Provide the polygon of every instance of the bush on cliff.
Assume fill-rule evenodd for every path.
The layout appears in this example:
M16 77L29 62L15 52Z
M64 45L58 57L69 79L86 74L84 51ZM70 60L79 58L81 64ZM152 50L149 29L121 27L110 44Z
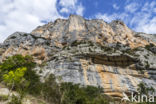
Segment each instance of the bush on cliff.
M16 84L14 84L13 89L15 89L22 90L23 92L23 89L19 89L23 87L26 89L24 91L29 92L27 93L34 94L39 93L38 84L39 86L40 81L39 77L34 70L32 70L35 66L36 65L32 57L27 55L27 56L18 55L14 55L14 56L9 57L4 61L0 65L0 72L1 76L0 77L1 81L5 82L6 84L7 85L11 83L15 82L20 79L24 79L25 81L25 82L29 83L29 86L25 88L25 85L26 83L19 84L22 83L19 81L17 82L20 82L21 83ZM24 72L22 70L23 68L26 69ZM19 88L19 87L17 87L21 85L24 85ZM13 80L10 79L14 78L13 79Z
M42 84L41 95L46 101L50 103L61 104L108 104L110 100L106 98L107 97L103 94L103 89L99 87L87 86L82 86L78 84L74 84L69 82L70 83L59 83L61 84L56 83L56 79L54 75L50 75L48 79Z
M25 78L24 79L24 75L27 70L28 69L24 67L22 68L18 68L14 71L9 71L9 73L3 75L3 79L7 86L12 90L14 89L19 90L19 89L24 90L24 88L29 84L26 84L27 82Z
M155 93L155 89L152 87L146 87L148 86L144 83L142 82L138 84L138 88L137 91L141 94L145 94L146 95Z
M56 104L60 104L61 95L60 91L60 87L59 84L57 84L55 76L52 74L45 80L44 84L43 82L40 86L37 87L41 88L40 92L40 96L45 100L48 102L50 102Z
M103 94L102 95L103 89L101 88L94 87L92 86L88 86L84 87L83 85L83 87L78 84L66 83L62 83L61 86L61 92L62 96L61 100L61 104L108 104L109 102L109 100L105 98Z
M147 87L147 84L146 84L142 82L138 84L138 89L137 90L140 95L153 95L155 93L155 89L152 87ZM145 102L137 103L138 104L155 104L156 102L147 102L149 101ZM135 104L136 104L136 103L135 102Z
M25 56L19 55L18 54L10 57L9 57L5 60L3 62L0 66L0 69L5 72L7 71L14 70L21 67L25 67L29 69L27 70L30 70L35 67L35 63L32 57L28 55Z

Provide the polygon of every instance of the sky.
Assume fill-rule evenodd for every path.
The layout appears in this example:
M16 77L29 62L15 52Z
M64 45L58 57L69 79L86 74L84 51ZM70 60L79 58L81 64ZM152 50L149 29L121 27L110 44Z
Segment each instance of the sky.
M113 20L119 19L123 21L127 26L135 31L139 32L143 32L152 34L156 34L156 0L0 0L0 43L4 41L8 36L17 31L24 32L30 32L38 26L40 25L40 26L45 24L51 21L54 21L58 18L68 18L69 15L72 14L80 15L87 19L102 19L105 21L109 23Z

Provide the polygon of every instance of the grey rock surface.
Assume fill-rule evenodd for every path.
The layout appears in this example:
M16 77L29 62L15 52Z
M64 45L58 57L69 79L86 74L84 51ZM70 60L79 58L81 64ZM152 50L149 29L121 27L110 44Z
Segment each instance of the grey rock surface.
M9 56L17 54L27 55L28 54L33 56L36 63L40 65L46 62L46 65L42 67L35 67L36 72L41 75L41 78L44 82L44 78L49 76L50 74L54 74L58 77L62 77L59 81L78 83L84 85L88 85L99 86L103 87L106 94L114 96L122 96L122 92L129 92L137 90L137 85L141 82L147 83L148 87L152 87L156 89L156 54L156 42L155 35L151 35L142 33L138 33L133 31L126 26L122 21L112 21L111 23L107 23L102 20L87 20L79 16L72 15L67 19L58 19L54 22L50 22L42 26L40 26L35 29L30 33L17 32L9 36L0 47L0 60L3 61Z

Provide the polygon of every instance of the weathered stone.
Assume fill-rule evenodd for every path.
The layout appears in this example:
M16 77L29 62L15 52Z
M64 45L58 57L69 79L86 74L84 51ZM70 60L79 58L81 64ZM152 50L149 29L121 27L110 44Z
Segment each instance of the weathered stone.
M123 92L137 91L137 85L142 81L146 83L150 87L156 88L156 57L155 53L156 45L155 36L146 34L142 33L137 33L128 28L123 22L119 21L112 21L111 23L107 23L102 20L87 20L79 16L71 15L68 20L62 19L57 19L54 23L52 22L38 27L30 33L17 32L9 36L0 47L0 59L1 61L5 59L9 56L17 54L27 55L32 55L34 58L36 63L41 64L44 62L48 63L43 67L36 67L35 69L41 76L42 81L52 73L58 77L62 77L62 81L67 82L79 83L85 85L100 86L104 88L104 92L109 95L116 97L121 97ZM147 50L146 46L152 43L153 44L152 48L148 49ZM42 69L42 73L38 72Z

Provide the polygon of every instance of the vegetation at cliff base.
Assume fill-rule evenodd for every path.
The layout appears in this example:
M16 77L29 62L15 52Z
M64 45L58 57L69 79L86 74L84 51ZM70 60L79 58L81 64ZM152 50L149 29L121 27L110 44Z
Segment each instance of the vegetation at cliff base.
M62 100L61 103L64 104L108 104L109 102L109 100L105 98L103 94L102 95L103 90L102 88L92 87L94 86L89 86L83 87L78 84L75 85L71 83L63 83L61 86L61 90L62 96L63 96L61 100Z
M114 100L110 97L104 94L103 93L103 88L99 87L89 86L83 86L79 84L67 83L57 83L56 79L57 81L58 79L52 74L50 75L46 78L45 79L44 83L40 81L40 76L36 74L36 73L33 69L36 65L32 57L30 56L15 55L11 57L9 57L4 61L0 65L0 73L1 83L5 84L10 90L10 91L14 91L18 92L21 96L17 96L11 95L11 101L7 104L22 104L22 99L28 94L34 96L39 99L43 99L45 101L49 104L109 104L110 102L114 102ZM151 86L149 89L146 84L142 83L141 82L138 86L138 92L141 94L146 94L154 92L154 90ZM6 96L0 98L2 100L8 100L8 96L4 97ZM151 104L147 102L142 102L144 103L137 103L140 104Z
M38 98L44 99L47 102L51 104L107 104L110 102L110 98L103 94L103 89L99 87L87 86L83 86L78 84L68 83L58 83L56 82L56 78L55 76L51 74L48 78L46 78L44 83L40 82L40 78L35 72L33 69L36 65L32 57L31 56L13 55L15 56L9 57L4 61L0 65L1 83L5 84L10 90L11 91L15 91L19 93L21 95L19 96L15 96L13 95L10 102L7 104L22 104L22 99L26 96L24 95L30 94L37 97Z
M137 91L141 94L145 94L146 95L155 93L155 89L152 87L146 87L148 86L144 83L142 82L138 84L138 88Z
M155 93L155 89L152 87L147 87L147 84L142 82L138 84L138 89L137 90L139 94L138 96L141 95L146 95L148 98L149 95L153 95ZM155 104L155 102L153 102L145 101L147 100L140 97L141 100L145 100L144 101L139 103L134 103L137 104ZM137 98L137 100L138 100L138 99Z
M61 84L56 83L56 78L55 76L51 74L42 85L41 90L41 95L47 102L57 104L108 104L110 102L110 98L103 94L103 89L99 87L87 86L82 86L78 84L69 83L59 83Z

